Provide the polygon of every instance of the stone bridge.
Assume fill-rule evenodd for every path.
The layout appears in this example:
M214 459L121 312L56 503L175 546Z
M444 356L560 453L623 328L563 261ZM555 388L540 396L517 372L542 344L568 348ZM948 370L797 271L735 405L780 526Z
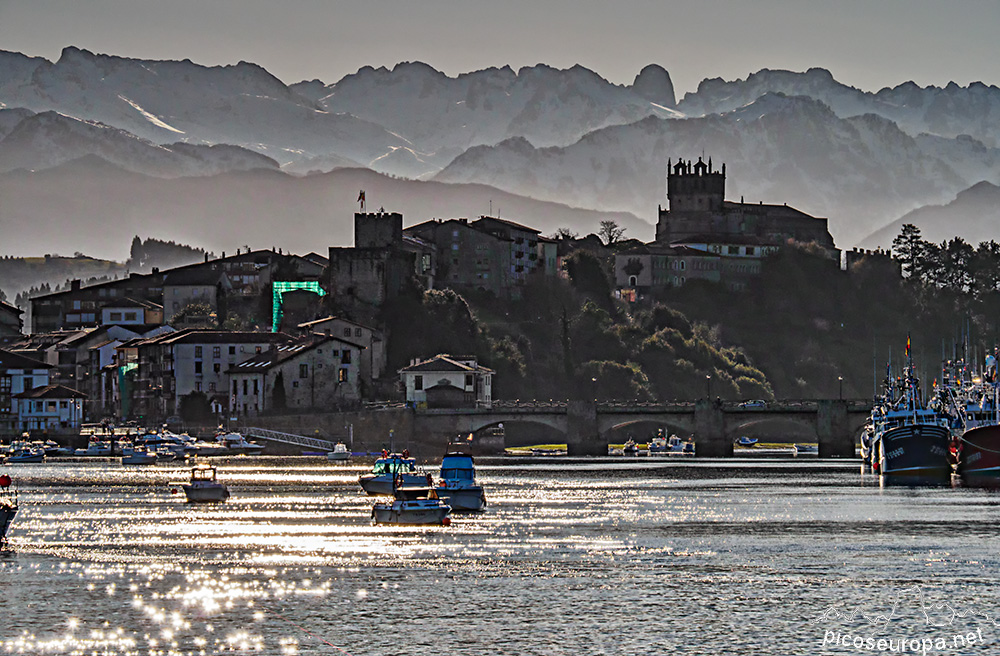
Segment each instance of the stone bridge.
M749 407L745 404L701 400L694 402L655 403L570 401L566 402L497 402L492 408L458 409L424 409L414 411L413 430L429 434L452 435L474 432L504 423L525 422L545 425L565 435L570 455L605 455L612 431L632 425L644 423L666 426L675 432L695 436L697 455L711 457L732 456L734 439L756 424L778 421L790 422L815 434L821 457L855 457L855 440L871 412L870 402L853 400L787 401L771 402L762 407Z

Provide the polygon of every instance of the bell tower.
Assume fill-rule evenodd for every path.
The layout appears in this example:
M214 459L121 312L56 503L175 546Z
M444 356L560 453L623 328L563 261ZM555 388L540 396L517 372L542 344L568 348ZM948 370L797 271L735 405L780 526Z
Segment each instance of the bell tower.
M725 194L725 163L720 171L714 171L711 159L706 164L700 156L696 164L679 158L678 163L671 165L668 160L667 179L667 189L668 209L672 212L717 212L722 210Z

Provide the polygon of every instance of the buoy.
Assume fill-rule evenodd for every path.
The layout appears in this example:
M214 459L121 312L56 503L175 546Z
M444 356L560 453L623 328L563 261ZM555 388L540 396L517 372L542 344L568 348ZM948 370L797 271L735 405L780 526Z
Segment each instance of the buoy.
M179 491L175 488L171 488L170 493L173 494L177 494L178 492Z
M442 519L442 525L445 526L450 526L451 521L449 517L446 517Z

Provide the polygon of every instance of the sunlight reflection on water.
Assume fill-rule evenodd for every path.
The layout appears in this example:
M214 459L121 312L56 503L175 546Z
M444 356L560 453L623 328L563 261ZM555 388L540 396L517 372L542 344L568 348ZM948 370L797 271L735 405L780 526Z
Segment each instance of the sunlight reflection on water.
M369 518L372 501L356 484L363 467L335 467L314 459L258 459L223 460L219 474L234 494L224 505L191 506L170 489L187 471L180 467L124 468L111 462L71 462L21 466L15 470L23 503L7 548L0 552L0 594L7 629L0 638L0 653L101 654L385 654L429 648L444 654L822 653L823 631L807 624L832 604L882 599L886 585L920 583L939 595L991 601L1000 563L991 543L1000 534L997 496L983 490L938 488L884 490L864 483L853 467L832 463L594 460L523 463L513 459L484 460L479 471L490 502L485 514L455 516L450 527L372 526Z

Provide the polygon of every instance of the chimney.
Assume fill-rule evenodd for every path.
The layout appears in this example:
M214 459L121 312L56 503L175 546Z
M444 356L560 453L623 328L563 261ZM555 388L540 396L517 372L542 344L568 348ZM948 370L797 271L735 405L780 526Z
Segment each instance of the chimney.
M152 267L152 274L159 274L160 271L158 267Z
M79 279L75 279L71 281L71 285L70 287L71 291L77 291L81 289L81 280Z

